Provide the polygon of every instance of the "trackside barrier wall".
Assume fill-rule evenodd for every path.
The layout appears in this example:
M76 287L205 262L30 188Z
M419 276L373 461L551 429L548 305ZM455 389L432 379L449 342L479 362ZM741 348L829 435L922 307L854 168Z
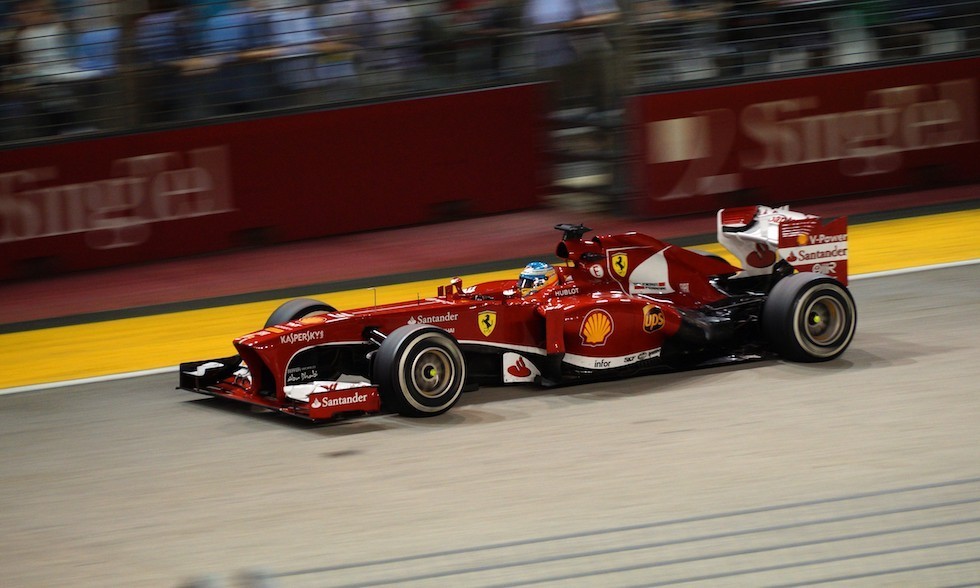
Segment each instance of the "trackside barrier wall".
M826 196L980 181L980 98L980 58L965 59L751 83L706 89L635 96L629 103L635 134L635 196L629 208L641 216L668 216L761 202L773 205Z
M450 214L489 214L535 207L545 182L541 87L529 85L152 133L0 151L0 279L104 267L217 251L235 246L282 242L438 220ZM980 57L635 96L626 103L633 135L629 157L634 164L628 213L649 217L706 212L742 204L778 204L835 195L980 181Z
M540 160L542 107L540 86L527 85L167 131L0 151L0 279L106 267L217 251L236 246L275 243L434 221L453 216L491 214L534 207L547 180Z

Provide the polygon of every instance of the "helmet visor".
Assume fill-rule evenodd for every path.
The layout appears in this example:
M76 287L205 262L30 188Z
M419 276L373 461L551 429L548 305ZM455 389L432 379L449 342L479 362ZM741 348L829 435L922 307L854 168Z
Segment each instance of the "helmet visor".
M539 276L531 276L521 275L518 280L517 285L518 289L525 290L530 289L535 287L544 279Z

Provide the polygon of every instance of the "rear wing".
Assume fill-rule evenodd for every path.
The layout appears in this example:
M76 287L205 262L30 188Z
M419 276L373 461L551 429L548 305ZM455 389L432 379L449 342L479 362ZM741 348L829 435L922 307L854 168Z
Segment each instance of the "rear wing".
M743 269L735 278L769 274L781 258L800 271L810 271L824 274L837 280L846 285L848 250L846 216L825 221L817 216L790 210L787 206L775 208L760 205L725 209L719 211L717 217L717 237L719 242L738 259Z

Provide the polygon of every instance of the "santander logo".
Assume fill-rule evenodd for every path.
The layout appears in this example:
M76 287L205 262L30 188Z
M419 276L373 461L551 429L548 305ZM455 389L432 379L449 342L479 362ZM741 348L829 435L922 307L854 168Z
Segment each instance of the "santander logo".
M503 356L502 374L504 383L533 382L541 373L532 361L526 358L521 353L507 352Z
M508 373L513 376L519 378L526 378L532 374L531 370L527 366L523 357L519 357L515 363L507 368Z
M318 397L313 400L310 405L313 408L343 406L360 403L366 401L368 397L365 395L356 392L351 395L342 396L327 398Z
M757 268L763 268L768 267L774 264L776 260L776 254L763 243L757 243L755 250L748 254L745 261L751 266Z

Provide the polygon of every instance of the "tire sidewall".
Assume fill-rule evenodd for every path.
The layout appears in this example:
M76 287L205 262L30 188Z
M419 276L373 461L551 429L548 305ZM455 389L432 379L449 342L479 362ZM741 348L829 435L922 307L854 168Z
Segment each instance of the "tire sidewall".
M764 334L777 353L791 360L807 362L829 361L841 355L849 345L856 331L857 315L855 302L848 289L832 278L810 272L805 272L792 275L778 282L771 292L764 306L762 320ZM812 339L806 331L807 311L815 301L824 297L829 298L838 305L842 312L840 332L828 345Z
M404 326L393 331L383 343L376 356L373 374L384 404L401 415L414 417L433 416L446 412L459 400L465 381L465 362L461 351L453 336L441 329L429 326ZM413 370L420 358L430 352L445 359L449 365L449 380L440 394L434 397L428 396L421 391L413 377Z
M325 303L318 300L306 298L300 298L287 301L282 304L271 313L264 326L264 328L310 316L335 312L335 308Z

